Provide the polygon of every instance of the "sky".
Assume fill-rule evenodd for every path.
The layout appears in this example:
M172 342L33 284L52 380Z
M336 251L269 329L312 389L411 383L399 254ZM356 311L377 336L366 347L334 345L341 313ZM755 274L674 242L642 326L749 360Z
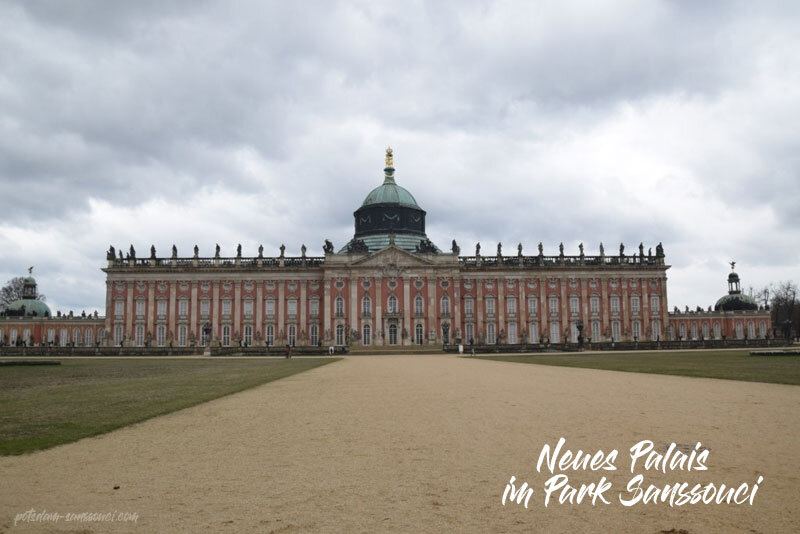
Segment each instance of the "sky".
M151 243L166 256L174 243L183 257L198 243L201 255L212 256L216 242L229 257L241 242L244 255L278 255L281 243L292 256L305 244L310 255L321 255L325 238L341 248L353 235L353 211L383 178L384 148L393 147L397 183L410 190L427 214L427 235L443 249L455 238L465 254L473 254L476 241L492 252L499 241L513 255L519 242L530 255L542 241L546 254L556 254L562 241L569 256L583 243L588 254L617 251L622 241L629 252L663 243L668 265L668 306L709 306L727 291L728 262L734 259L745 290L800 277L800 5L796 2L587 1L283 2L132 1L0 1L0 282L25 274L30 265L52 310L104 310L104 257L109 244L147 257Z

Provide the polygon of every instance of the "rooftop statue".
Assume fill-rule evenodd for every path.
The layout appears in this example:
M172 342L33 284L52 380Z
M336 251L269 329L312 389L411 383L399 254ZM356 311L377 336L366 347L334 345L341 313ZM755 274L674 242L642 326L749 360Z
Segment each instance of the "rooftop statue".
M135 255L135 250L132 244L131 245L129 251L129 258L135 260L136 256Z
M177 248L175 244L173 244L172 249L172 259L177 258L177 254L178 254Z
M625 248L623 243L620 243L619 252L620 257L622 257L624 256L624 252Z
M260 244L258 248L258 257L261 258L263 257L263 245Z
M602 241L599 246L599 251L601 256L604 256L604 247Z
M332 254L334 249L334 247L331 241L327 239L325 239L324 243L323 250L325 254Z
M644 247L642 242L640 242L639 249L639 255L640 257L644 257Z
M215 258L219 258L220 256L220 247L217 243L215 246Z
M460 254L460 248L457 244L456 240L454 238L452 241L451 249L452 253L456 256Z
M497 256L500 257L502 256L502 243L498 243L497 248Z
M564 256L564 246L562 241L559 245L559 256L562 257Z
M436 247L431 241L430 239L422 239L416 247L416 252L421 253L437 253Z
M583 243L580 243L579 246L579 252L580 256L584 256L584 247Z
M123 254L122 250L119 250L119 260L122 261L123 259Z
M301 246L301 255L302 257L306 257L307 248L306 247L303 243Z
M522 256L523 248L522 244L520 243L519 243L517 248L518 254L518 256Z
M241 258L242 254L242 249L241 244L238 244L237 249L237 258Z
M543 246L542 242L539 242L538 247L539 256L543 256Z
M195 258L199 256L199 248L197 244L195 244L194 249L194 256Z
M112 261L116 259L116 255L115 246L111 245L107 253L107 260Z
M476 245L475 254L476 256L480 256L480 252L481 246L479 241Z
M280 247L280 256L282 259L285 255L285 248L286 248L284 244L283 243Z
M660 241L656 247L656 253L657 257L663 257L664 255L663 247Z
M152 259L156 259L156 250L154 246L155 245L151 245L150 252L150 258Z
M388 169L388 167L393 167L393 152L391 147L387 147L386 151L385 160L385 165Z

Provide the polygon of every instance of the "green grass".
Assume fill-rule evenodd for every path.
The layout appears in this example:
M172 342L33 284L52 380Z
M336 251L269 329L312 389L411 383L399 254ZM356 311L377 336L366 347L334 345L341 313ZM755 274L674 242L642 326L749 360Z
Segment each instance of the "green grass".
M631 372L674 375L784 384L800 385L800 356L749 356L749 350L695 350L674 352L664 351L592 353L548 353L521 355L476 356L483 359L546 365L587 368Z
M331 358L260 359L62 359L61 366L0 367L0 455L15 455L43 449L100 434L137 422L185 408L336 361Z

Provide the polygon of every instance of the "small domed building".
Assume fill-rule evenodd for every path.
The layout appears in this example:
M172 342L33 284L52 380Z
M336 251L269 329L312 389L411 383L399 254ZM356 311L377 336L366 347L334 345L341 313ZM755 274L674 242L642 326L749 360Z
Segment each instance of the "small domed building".
M4 315L10 317L50 317L50 308L46 303L38 298L38 293L36 280L31 275L23 280L22 298L10 303L4 311Z

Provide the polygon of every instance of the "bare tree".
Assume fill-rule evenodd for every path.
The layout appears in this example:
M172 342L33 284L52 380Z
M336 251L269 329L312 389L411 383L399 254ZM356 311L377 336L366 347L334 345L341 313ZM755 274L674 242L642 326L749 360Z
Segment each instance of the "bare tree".
M2 289L0 289L0 311L4 311L11 303L22 298L23 294L23 287L25 278L21 277L15 277L8 281ZM37 294L37 299L44 301L47 299L44 294Z
M798 302L798 288L797 284L791 281L782 281L775 285L771 285L771 310L773 327L779 332L781 332L787 320L790 321L794 331L797 332L798 326L800 326L800 302Z

